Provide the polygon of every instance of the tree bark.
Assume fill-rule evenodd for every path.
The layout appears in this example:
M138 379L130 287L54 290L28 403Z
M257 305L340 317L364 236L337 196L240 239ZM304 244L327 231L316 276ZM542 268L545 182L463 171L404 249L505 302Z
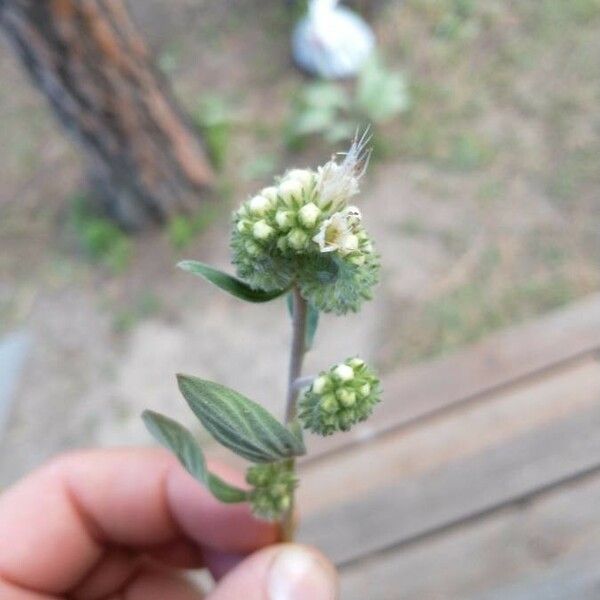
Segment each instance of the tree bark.
M200 139L174 101L169 86L155 68L145 44L130 19L122 0L0 0L0 23L33 80L46 96L56 115L77 141L88 161L94 196L108 213L128 228L141 228L153 222L162 222L174 214L197 209L200 193L212 183L213 176Z

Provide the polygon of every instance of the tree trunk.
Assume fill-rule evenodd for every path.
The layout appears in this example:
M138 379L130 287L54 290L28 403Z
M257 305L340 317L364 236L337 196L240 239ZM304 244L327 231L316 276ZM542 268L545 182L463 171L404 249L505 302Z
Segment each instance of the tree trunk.
M88 161L94 196L106 211L128 228L139 228L153 222L162 222L172 214L191 211L198 206L199 195L212 181L212 173L199 137L173 101L169 86L154 67L147 48L130 20L122 0L0 0L0 23L32 78L46 96L59 119L77 140Z

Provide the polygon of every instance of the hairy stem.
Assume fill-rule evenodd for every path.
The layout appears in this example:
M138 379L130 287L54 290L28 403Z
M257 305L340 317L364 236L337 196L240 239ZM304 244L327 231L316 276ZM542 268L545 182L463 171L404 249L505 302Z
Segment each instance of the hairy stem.
M306 300L302 297L298 288L294 287L292 293L292 341L290 357L285 420L288 425L296 418L297 410L297 402L300 389L295 384L301 375L304 356L306 352L306 326L308 307ZM294 498L291 505L282 518L282 536L285 543L293 540L295 531L294 510ZM292 469L295 469L295 461L291 460Z

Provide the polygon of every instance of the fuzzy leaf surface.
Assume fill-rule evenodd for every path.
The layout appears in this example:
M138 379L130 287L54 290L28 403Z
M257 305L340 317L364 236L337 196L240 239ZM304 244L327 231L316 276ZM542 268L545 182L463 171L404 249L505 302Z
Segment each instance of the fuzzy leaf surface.
M260 405L235 391L216 383L185 375L177 375L179 388L192 410L204 426L218 442L244 458L256 463L273 462L304 454L305 450L304 443Z
M235 297L249 302L258 303L268 302L284 294L288 290L279 290L268 292L262 290L254 289L244 282L232 276L198 261L187 260L179 262L177 266L183 270L199 276Z
M157 441L175 454L184 468L198 481L207 487L216 498L225 503L238 503L248 500L248 493L243 490L229 484L208 471L203 453L190 431L175 421L154 411L146 410L142 416L147 428Z

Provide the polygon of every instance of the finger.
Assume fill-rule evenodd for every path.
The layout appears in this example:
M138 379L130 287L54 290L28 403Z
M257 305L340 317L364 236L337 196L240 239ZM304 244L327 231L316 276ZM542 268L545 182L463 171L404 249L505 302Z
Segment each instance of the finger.
M125 600L201 600L203 596L191 583L179 575L171 572L162 572L150 570L142 570L126 587L122 595Z
M13 583L35 591L60 594L70 590L88 574L104 554L106 547L113 545L146 549L153 546L160 546L182 539L228 551L247 552L275 540L277 533L276 527L254 520L246 505L222 505L192 479L167 452L155 449L128 449L122 450L81 452L59 459L29 477L0 497L0 576Z
M336 572L330 562L318 552L305 546L286 544L271 547L260 551L245 560L224 577L215 590L209 595L207 600L237 600L241 598L246 600L335 600L338 596L338 584Z
M0 578L0 598L3 600L61 600L58 597L45 595L35 592L22 589L8 582L2 581Z

